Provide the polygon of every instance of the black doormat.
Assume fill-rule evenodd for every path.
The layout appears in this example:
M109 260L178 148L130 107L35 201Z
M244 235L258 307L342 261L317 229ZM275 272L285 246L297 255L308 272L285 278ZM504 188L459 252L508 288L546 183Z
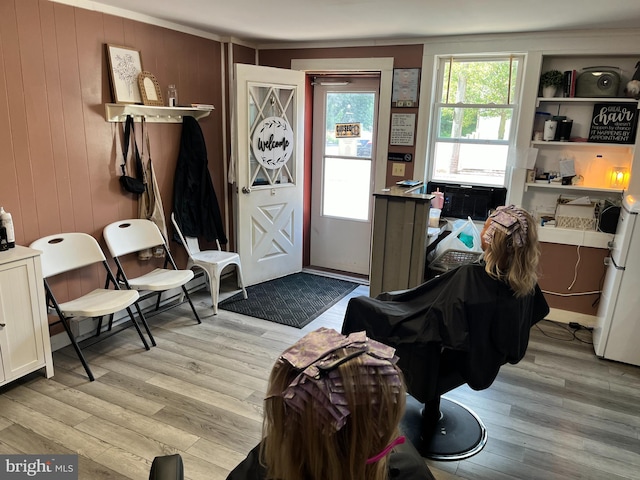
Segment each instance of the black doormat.
M305 273L297 273L283 277L247 287L248 298L244 299L240 293L220 303L218 308L299 328L302 328L336 303L346 295L356 288L359 284L343 280L317 275Z

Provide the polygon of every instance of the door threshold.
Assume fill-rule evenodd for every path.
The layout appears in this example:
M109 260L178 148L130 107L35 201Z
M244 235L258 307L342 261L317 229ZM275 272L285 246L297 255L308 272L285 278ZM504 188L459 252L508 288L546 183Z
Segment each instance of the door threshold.
M369 285L369 276L365 275L342 271L330 269L322 267L308 266L303 268L303 272L335 278L345 280L364 285Z

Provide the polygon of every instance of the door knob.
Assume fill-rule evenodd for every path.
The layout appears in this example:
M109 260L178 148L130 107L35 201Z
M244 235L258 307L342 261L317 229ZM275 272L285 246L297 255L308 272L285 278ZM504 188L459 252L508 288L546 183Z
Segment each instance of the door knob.
M245 194L249 194L251 193L251 189L245 186L243 186L242 189L242 193Z

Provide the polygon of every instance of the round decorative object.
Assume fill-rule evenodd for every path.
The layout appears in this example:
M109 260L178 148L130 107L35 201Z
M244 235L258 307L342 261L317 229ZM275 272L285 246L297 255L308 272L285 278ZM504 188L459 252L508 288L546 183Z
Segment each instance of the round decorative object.
M543 86L542 94L544 98L551 98L555 96L556 95L557 87L555 86L545 86L544 88Z
M293 131L286 119L279 117L267 117L259 123L254 132L252 139L252 147L254 155L260 164L266 168L271 169L276 169L285 165L291 156L294 148Z

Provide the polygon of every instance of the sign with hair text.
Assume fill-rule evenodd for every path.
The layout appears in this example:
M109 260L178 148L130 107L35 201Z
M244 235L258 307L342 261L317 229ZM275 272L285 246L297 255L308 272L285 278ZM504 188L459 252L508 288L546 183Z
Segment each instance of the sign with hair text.
M590 126L588 142L607 143L631 144L635 143L638 113L637 104L628 102L610 102L606 103L595 103Z

